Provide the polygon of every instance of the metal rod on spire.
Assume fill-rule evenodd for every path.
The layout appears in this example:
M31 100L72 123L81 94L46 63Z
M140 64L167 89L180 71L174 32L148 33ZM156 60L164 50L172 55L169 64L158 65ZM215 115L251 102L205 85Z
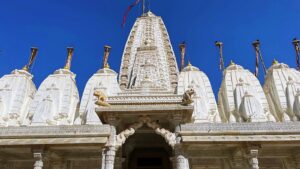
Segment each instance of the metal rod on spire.
M219 49L219 53L220 57L219 62L219 67L221 71L222 69L222 72L225 68L224 64L223 51L223 42L217 41L216 40L215 44Z
M68 52L67 58L66 65L65 63L64 69L70 70L71 66L72 57L73 57L74 48L72 47L67 47L67 54Z
M108 62L108 58L110 53L111 47L107 45L104 46L104 51L103 64L103 68L109 68Z
M29 71L30 70L32 65L33 65L34 61L35 60L38 49L39 48L33 47L31 49L31 54L28 64L25 65L22 69L22 70Z
M184 61L185 57L186 45L184 41L181 43L180 43L179 47L181 55L181 64L180 71L182 71L184 69L185 63L184 64L185 60Z
M299 40L296 38L294 38L292 42L294 46L296 53L296 67L299 72L300 70L299 55L300 50L299 46L300 40Z
M252 43L252 44L255 50L256 54L256 66L255 75L257 78L258 74L258 69L259 65L258 61L259 57L262 64L264 70L264 74L266 75L266 71L267 71L262 55L260 49L260 42L261 41L257 40Z
M142 16L145 12L145 0L143 0L142 3Z

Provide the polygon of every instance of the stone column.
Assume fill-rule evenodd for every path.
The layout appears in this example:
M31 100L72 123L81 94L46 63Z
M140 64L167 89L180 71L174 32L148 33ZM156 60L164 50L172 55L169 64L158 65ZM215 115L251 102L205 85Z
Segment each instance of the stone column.
M34 169L43 169L43 155L41 151L36 151L38 152L34 152L33 154L35 162L34 165Z
M102 155L103 156L102 159L102 167L100 168L107 169L114 169L114 164L116 152L117 151L116 146L116 127L118 124L118 122L115 115L113 114L109 114L107 118L108 122L111 126L110 128L111 130L110 136L106 145L106 147ZM103 163L104 161L104 165Z
M122 169L122 167L124 160L122 156L122 148L120 147L121 148L117 148L119 149L116 154L115 161L115 169Z
M233 154L233 156L231 160L232 168L235 169L243 169L245 168L243 155L242 151L239 149L240 150L236 150Z
M258 148L252 148L248 149L248 161L251 169L259 169L259 165L257 164L259 164L258 159Z
M180 145L176 145L174 149L175 153L175 161L176 169L189 169L189 162L187 157L183 150L182 146Z
M105 154L105 165L104 169L114 169L114 165L116 150L114 146L110 146L109 148L108 146Z

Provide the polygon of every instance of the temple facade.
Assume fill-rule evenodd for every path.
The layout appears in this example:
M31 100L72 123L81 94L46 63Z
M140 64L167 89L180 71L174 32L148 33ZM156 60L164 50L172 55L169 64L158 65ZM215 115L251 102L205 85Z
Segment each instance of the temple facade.
M33 76L29 70L38 49L33 49L30 61L23 69L13 71L0 79L0 169L173 169L300 169L300 72L283 63L274 62L267 72L263 86L250 71L233 62L224 70L222 82L216 99L209 80L205 73L190 63L179 69L170 39L162 18L149 11L136 19L126 42L119 73L109 68L108 61L110 46L105 46L103 65L87 82L81 99L76 84L76 76L71 70L71 64L73 49L69 47L66 65L47 77L37 89L32 80Z

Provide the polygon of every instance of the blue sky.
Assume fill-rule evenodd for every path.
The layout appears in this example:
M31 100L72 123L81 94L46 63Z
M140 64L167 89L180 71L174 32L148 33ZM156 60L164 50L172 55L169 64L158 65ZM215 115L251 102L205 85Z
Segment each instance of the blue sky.
M37 86L50 74L64 65L66 58L66 47L71 46L75 48L72 66L72 71L77 74L76 81L81 94L87 81L100 67L103 55L103 46L107 44L112 46L112 51L109 60L112 69L118 71L124 46L130 30L135 20L141 13L141 7L137 6L130 12L125 28L121 28L122 17L125 10L134 0L24 0L1 0L0 5L0 57L1 61L0 75L8 74L14 69L20 69L27 63L31 46L39 47L39 53L32 71L34 75L34 81ZM291 41L294 37L300 37L300 25L299 0L175 0L149 0L151 10L157 15L162 16L168 30L177 58L179 58L178 44L182 41L187 41L187 59L207 74L212 84L214 92L217 93L222 79L218 66L218 51L214 45L214 41L219 40L224 42L224 54L226 66L232 60L253 72L255 67L255 54L251 42L259 38L261 42L261 50L268 68L274 58L295 68L295 53ZM263 70L260 68L260 79L263 84Z

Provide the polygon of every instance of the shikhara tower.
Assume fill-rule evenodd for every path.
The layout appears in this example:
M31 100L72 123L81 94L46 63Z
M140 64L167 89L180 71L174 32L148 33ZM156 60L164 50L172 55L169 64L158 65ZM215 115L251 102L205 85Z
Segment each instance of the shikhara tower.
M124 51L120 70L119 81L121 89L132 89L141 87L143 81L150 79L153 83L153 87L158 89L170 91L174 92L177 86L178 76L178 70L176 60L169 36L165 26L161 18L155 15L149 11L137 19L129 35Z
M33 76L28 69L32 63L32 58L26 69L16 70L0 79L0 169L118 169L240 169L300 169L300 73L287 65L274 61L273 65L268 69L263 88L258 80L250 71L232 62L224 71L222 83L218 95L218 105L213 93L209 78L198 68L189 63L179 72L170 38L161 17L157 16L150 11L137 18L132 28L125 46L119 73L109 68L107 61L110 47L105 47L104 67L100 69L88 80L81 98L79 96L75 79L76 75L71 71L71 64L73 48L68 48L68 54L66 66L55 71L44 80L37 90L32 80Z

